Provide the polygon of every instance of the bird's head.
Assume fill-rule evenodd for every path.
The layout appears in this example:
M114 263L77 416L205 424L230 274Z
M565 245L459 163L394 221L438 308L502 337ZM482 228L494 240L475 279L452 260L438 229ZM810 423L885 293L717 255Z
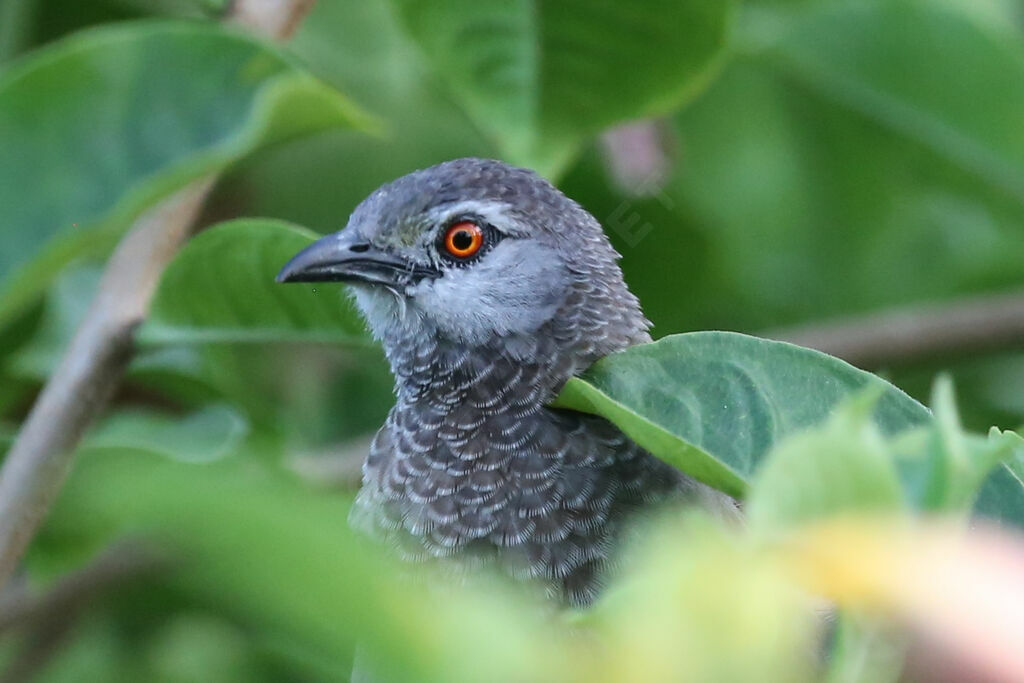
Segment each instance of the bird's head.
M357 207L343 230L319 240L295 256L280 272L278 282L342 281L351 284L357 302L375 335L385 343L401 343L412 335L429 335L471 346L484 346L498 339L537 334L546 324L562 322L567 343L585 346L596 356L645 339L647 323L622 280L615 253L595 218L533 172L494 161L461 158L407 175L376 190Z

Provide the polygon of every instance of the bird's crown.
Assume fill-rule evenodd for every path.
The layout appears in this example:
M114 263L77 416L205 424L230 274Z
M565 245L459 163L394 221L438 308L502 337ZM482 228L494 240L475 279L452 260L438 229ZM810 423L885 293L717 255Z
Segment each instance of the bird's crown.
M450 161L408 174L376 190L354 210L344 230L319 240L291 260L280 273L279 281L342 281L352 284L356 300L374 333L387 345L408 343L411 338L425 335L471 347L493 346L496 341L541 334L560 334L567 345L586 355L601 355L646 338L647 323L623 281L615 252L598 223L588 212L532 171L489 160L468 158Z

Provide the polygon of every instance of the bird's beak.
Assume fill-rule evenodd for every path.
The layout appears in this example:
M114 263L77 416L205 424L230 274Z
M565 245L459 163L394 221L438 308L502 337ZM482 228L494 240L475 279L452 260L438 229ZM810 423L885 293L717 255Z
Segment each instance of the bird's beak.
M276 277L276 282L349 282L377 284L394 287L407 283L417 277L428 275L428 270L376 248L351 231L343 231L322 238L300 252L287 263Z

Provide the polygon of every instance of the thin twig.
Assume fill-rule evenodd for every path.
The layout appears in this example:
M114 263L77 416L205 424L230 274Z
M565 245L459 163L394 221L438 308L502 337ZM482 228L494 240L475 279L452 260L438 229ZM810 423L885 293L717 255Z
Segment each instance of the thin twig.
M762 336L777 339L820 350L864 368L874 368L911 364L929 360L985 351L1018 348L1024 349L1024 292L1015 292L973 297L933 306L899 308L872 314L850 317L822 323L763 331Z
M37 400L0 470L0 590L6 584L64 482L76 446L91 422L107 404L133 354L135 330L147 314L152 295L164 269L190 233L203 202L217 177L211 176L192 183L138 220L118 246L107 266L95 300L60 363ZM311 7L315 0L236 0L227 19L271 37L288 38Z
M88 427L109 400L133 354L135 329L145 316L160 275L188 235L213 179L205 179L185 188L143 216L121 242L110 259L91 308L73 338L61 362L37 400L9 452L0 475L0 587L6 582L61 488L75 447Z

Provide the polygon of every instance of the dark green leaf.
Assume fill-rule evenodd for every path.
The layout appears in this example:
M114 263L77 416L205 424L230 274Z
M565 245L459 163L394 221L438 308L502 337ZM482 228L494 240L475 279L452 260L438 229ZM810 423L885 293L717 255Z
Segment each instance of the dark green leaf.
M766 453L785 436L824 422L839 402L871 385L883 388L872 418L883 434L891 434L929 421L929 411L899 390L875 376L826 355L791 345L728 332L702 332L670 336L652 344L636 346L599 361L580 378L571 379L554 405L602 415L659 458L697 478L732 495L742 495Z
M281 266L318 236L300 227L272 220L244 219L229 222L209 229L189 242L165 271L154 300L150 317L139 334L143 343L256 342L324 341L360 345L367 344L364 327L339 284L280 284L273 281Z
M280 54L250 38L214 26L195 23L135 23L82 33L40 52L0 76L0 146L5 158L0 170L0 203L5 212L0 234L4 247L0 254L0 325L31 301L66 262L80 255L101 255L139 211L193 179L225 167L258 147L332 127L367 126L367 119L336 92L288 63Z
M605 0L598 2L523 0L511 3L492 0L451 0L430 3L396 0L398 10L410 34L478 123L496 138L506 158L550 174L561 168L584 137L618 121L669 112L691 98L708 80L723 51L733 3L725 0L650 0L628 3Z

